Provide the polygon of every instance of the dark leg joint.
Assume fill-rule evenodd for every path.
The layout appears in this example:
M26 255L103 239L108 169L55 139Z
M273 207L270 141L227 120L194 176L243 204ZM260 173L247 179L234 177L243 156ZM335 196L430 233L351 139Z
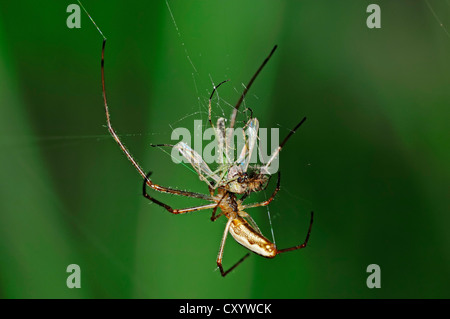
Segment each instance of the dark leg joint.
M217 261L217 264L220 270L222 277L224 277L228 274L233 270L247 258L250 256L250 253L248 253L243 257L235 264L229 269L226 271L223 270L222 263L221 261Z

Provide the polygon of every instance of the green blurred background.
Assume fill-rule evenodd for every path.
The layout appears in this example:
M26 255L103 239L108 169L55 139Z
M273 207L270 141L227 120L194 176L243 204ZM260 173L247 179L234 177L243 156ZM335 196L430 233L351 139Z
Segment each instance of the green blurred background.
M315 211L315 220L308 248L269 260L253 255L227 277L222 279L215 262L226 219L210 222L210 210L175 217L141 197L142 180L106 131L101 92L100 59L102 38L83 12L80 29L66 28L67 6L76 1L1 1L0 6L0 181L0 297L7 298L450 298L449 166L450 37L445 28L450 26L450 5L448 1L263 1L191 1L169 0L176 27L165 1L86 1L82 2L108 39L106 54L107 89L113 124L144 170L152 170L155 183L206 193L208 188L187 167L174 164L165 152L149 147L149 143L169 143L173 127L193 128L194 119L207 120L207 99L214 83L230 79L220 90L221 105L215 107L215 116L228 115L245 84L274 45L280 46L245 100L263 127L279 127L281 138L305 115L308 119L281 154L282 187L276 200L269 207L276 244L282 248L301 243L306 233L311 209ZM247 252L230 237L225 248L224 265L226 269ZM382 29L368 29L366 7L371 3L380 4ZM66 288L67 266L74 263L81 266L81 289ZM366 266L375 263L381 267L381 289L368 289ZM270 239L272 234L266 207L249 211ZM178 208L200 204L195 200L157 194L157 198ZM251 196L256 201L270 194Z

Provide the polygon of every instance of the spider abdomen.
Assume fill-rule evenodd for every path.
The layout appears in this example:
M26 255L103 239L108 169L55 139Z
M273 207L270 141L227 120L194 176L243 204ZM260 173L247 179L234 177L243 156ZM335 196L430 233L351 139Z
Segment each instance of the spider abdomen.
M277 250L275 245L261 234L252 228L248 222L244 219L240 217L236 217L231 223L229 230L230 233L237 242L248 249L261 256L268 258L274 258L277 254Z

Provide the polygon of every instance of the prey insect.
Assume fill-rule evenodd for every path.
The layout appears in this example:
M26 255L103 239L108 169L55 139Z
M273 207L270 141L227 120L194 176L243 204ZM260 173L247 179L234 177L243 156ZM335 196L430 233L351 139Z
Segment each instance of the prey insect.
M211 126L215 132L216 140L218 144L219 162L221 165L213 172L200 155L184 142L180 142L175 145L166 144L150 145L157 147L166 146L173 147L178 150L181 154L193 167L198 174L200 179L206 182L210 189L224 188L232 193L241 194L247 194L260 191L264 189L270 179L269 168L273 161L277 156L287 141L303 123L306 119L306 117L301 120L290 132L278 147L271 155L268 161L263 166L249 165L251 161L253 153L257 144L259 124L258 118L253 117L253 111L250 110L252 115L245 125L247 139L236 161L233 161L234 156L233 137L233 130L236 120L238 110L243 101L245 96L259 73L270 59L278 46L275 46L252 77L234 108L231 116L229 128L226 128L226 120L222 117L218 118L216 126L214 126L212 118L212 98L217 89L228 80L222 82L215 86L209 98L208 107L208 119Z
M224 163L217 170L212 171L198 153L182 142L174 146L191 164L198 173L200 178L207 183L209 190L209 195L162 186L155 183L150 179L151 172L147 174L133 157L117 134L111 123L105 84L105 54L106 38L89 15L89 17L103 37L101 56L101 78L104 107L108 130L125 155L144 180L143 189L143 196L152 202L162 207L172 214L181 214L212 209L211 221L215 221L224 214L228 219L225 228L216 262L222 276L226 275L244 261L249 256L249 252L225 272L222 263L224 248L228 233L240 244L254 253L267 258L273 258L281 253L306 248L310 236L313 220L313 211L305 240L299 245L283 249L278 249L275 244L264 236L254 220L245 210L269 205L275 197L280 188L280 172L278 172L276 188L266 201L249 204L244 204L244 200L252 193L260 191L266 188L270 179L268 168L288 140L307 118L304 118L294 127L271 156L268 162L263 166L250 165L250 159L255 147L259 125L258 119L252 117L246 124L248 138L237 160L232 162L229 144L226 134L224 118L219 118L215 130L219 146L224 150ZM155 198L147 192L147 188L163 193L195 198L211 202L203 205L180 209L175 209ZM229 128L233 128L235 124L238 110L253 82L275 51L276 45L246 86L232 112ZM209 122L214 127L211 117L211 100L215 91L224 81L214 88L209 99ZM153 146L169 146L168 144ZM216 212L220 209L220 213Z

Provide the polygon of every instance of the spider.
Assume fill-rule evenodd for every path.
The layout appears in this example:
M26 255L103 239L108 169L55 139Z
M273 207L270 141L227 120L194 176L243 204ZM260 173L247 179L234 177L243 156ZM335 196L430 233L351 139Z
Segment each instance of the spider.
M151 171L147 175L122 142L116 133L111 123L105 88L104 61L106 40L104 36L102 45L101 62L102 91L108 130L123 152L144 179L143 190L143 196L152 202L162 207L172 214L182 214L201 210L212 209L211 221L215 221L224 214L228 219L225 228L216 262L222 276L224 277L246 259L250 254L248 253L230 268L225 271L222 265L224 247L228 231L237 242L251 251L266 258L273 258L279 254L290 251L305 248L309 239L313 221L313 212L311 212L310 225L304 242L299 245L283 249L278 249L275 244L264 236L251 216L244 210L269 205L275 197L280 187L280 172L278 172L277 185L270 198L263 202L250 204L242 203L250 193L265 189L270 178L267 169L270 164L282 149L284 145L306 119L302 119L286 137L272 155L264 167L251 166L248 173L250 158L256 141L259 124L257 118L251 118L246 125L249 137L237 161L233 162L228 161L217 170L213 172L204 161L201 156L184 143L179 143L175 146L185 158L187 158L203 180L207 182L209 190L209 195L166 187L154 183L150 178ZM147 186L156 191L171 194L200 199L210 202L204 205L181 209L175 209L149 195L147 191ZM234 127L238 110L248 90L259 73L275 51L277 47L276 45L250 80L233 110L230 122L230 128ZM225 122L224 118L219 118L215 132L219 142L219 147L225 148L225 153L227 153L228 144L225 137ZM226 81L214 88L209 100L209 123L214 127L211 118L211 99L218 86ZM172 146L166 144L152 146ZM217 214L218 207L222 211ZM238 199L236 195L243 195Z

